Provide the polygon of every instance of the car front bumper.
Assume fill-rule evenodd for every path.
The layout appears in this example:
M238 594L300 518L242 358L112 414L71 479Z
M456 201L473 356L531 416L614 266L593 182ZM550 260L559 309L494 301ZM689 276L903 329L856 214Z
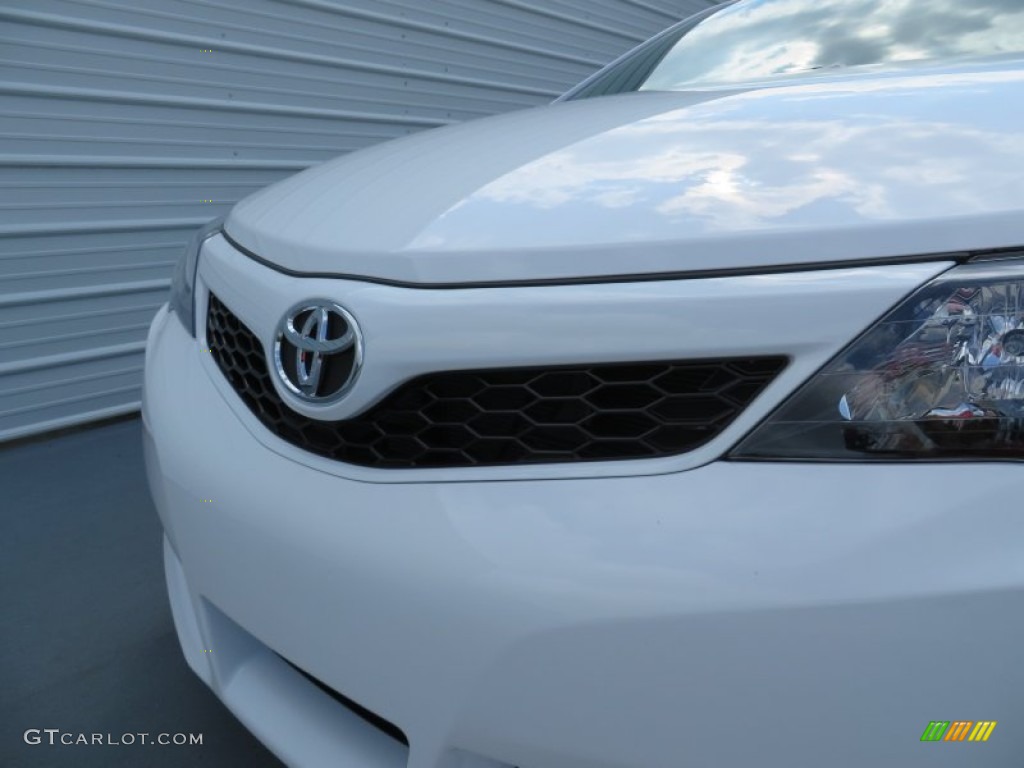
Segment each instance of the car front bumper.
M149 332L143 413L148 477L166 533L165 556L176 627L189 665L289 765L430 768L584 768L636 767L1009 765L1024 752L1024 668L1019 662L1024 632L1024 523L1019 466L1004 464L824 464L715 462L689 471L650 476L474 482L375 483L337 477L276 453L252 437L212 381L198 345L164 309ZM920 734L933 719L989 719L1002 723L986 744L925 744ZM389 739L307 681L282 658L403 730L411 747Z

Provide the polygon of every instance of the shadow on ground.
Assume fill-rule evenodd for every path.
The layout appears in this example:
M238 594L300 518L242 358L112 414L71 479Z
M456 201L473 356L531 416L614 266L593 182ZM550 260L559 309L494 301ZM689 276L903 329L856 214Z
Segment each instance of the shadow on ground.
M281 765L237 721L187 667L176 642L163 582L160 524L145 485L139 421L135 419L32 443L0 449L0 765L7 767L229 766L276 767ZM111 733L116 740L123 734L202 733L202 746L54 746L25 744L24 731L48 728L75 734Z

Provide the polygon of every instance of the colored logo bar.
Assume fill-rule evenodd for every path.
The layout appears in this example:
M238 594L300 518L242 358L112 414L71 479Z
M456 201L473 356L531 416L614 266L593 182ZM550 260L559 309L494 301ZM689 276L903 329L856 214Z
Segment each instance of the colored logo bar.
M988 741L998 721L930 721L920 739L923 742L948 741L960 741L983 742Z

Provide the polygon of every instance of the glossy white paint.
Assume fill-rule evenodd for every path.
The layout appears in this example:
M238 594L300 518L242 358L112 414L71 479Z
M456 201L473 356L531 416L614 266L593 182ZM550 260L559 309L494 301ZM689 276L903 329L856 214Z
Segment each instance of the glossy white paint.
M379 768L625 768L1009 766L1024 752L1019 654L1024 612L1020 468L1012 464L756 464L721 460L735 443L804 381L902 298L952 265L953 260L812 270L808 265L1024 245L1024 68L1007 61L792 79L755 87L641 94L553 106L419 135L313 169L240 203L227 222L229 235L285 271L253 261L219 236L205 246L196 286L200 319L212 290L269 347L285 310L312 297L336 301L357 318L366 341L363 371L346 399L321 409L279 393L294 410L322 420L354 416L414 375L440 370L776 354L790 357L789 368L719 438L686 456L655 460L453 470L373 471L311 456L269 434L241 403L203 348L166 312L159 313L148 338L144 409L147 470L165 530L168 580L179 637L191 665L240 718L292 765ZM278 653L402 729L411 743L407 753L343 711L278 658ZM727 269L756 274L616 283L442 288L428 285ZM934 718L996 719L1003 724L985 745L922 745L919 735ZM417 287L378 284L372 278L424 284Z
M199 346L162 312L150 332L144 410L150 478L168 539L177 615L183 645L207 644L202 675L239 715L293 765L392 768L388 759L345 762L348 751L303 750L306 731L273 729L271 715L289 709L322 724L326 701L272 656L277 651L402 728L410 738L409 768L475 767L475 756L525 768L716 768L742 765L859 768L870 766L1010 767L1024 750L1022 668L1015 663L1024 626L1024 561L1018 556L1024 521L1018 509L1020 469L1010 465L827 465L720 463L657 477L388 485L349 481L284 458L252 438L203 368ZM922 745L919 735L934 718L992 718L1001 723L986 745ZM365 728L350 739L352 751L373 740Z
M1019 60L1003 59L994 62L912 67L897 72L786 79L757 87L706 89L682 93L643 93L559 104L423 133L333 161L264 190L235 207L227 231L248 249L290 270L370 276L412 282L496 281L767 266L1017 246L1024 242L1024 70Z

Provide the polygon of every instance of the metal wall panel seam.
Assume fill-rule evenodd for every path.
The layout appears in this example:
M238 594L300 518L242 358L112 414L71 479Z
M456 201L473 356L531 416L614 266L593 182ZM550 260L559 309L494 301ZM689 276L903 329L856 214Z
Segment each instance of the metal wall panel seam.
M125 356L126 355L143 353L145 348L145 340L141 341L84 350L5 363L0 363L0 376L72 364Z
M72 268L31 272L23 272L8 274L0 277L0 281L13 281L46 277L64 277L115 272L129 272L144 269L163 268L169 273L176 262L172 261L159 262L155 261L148 261L143 263L116 265L112 267L105 266Z
M64 405L69 405L121 394L138 393L140 389L140 383L128 386L118 387L106 390L67 397L4 410L0 410L0 419L10 416L23 414Z
M593 2L593 0L530 0L542 4L545 9L568 16L619 29L625 32L635 33L646 39L649 35L648 30L649 15L647 11L636 8L627 8L622 2L610 3ZM663 19L659 18L657 23L663 26Z
M128 200L116 198L112 200L76 201L59 201L51 203L36 202L24 203L0 203L0 210L7 211L73 211L77 209L94 210L106 208L144 208L156 206L166 206L195 205L195 200L141 199L135 198ZM198 204L217 205L234 205L238 200L222 197L214 201L202 202ZM4 255L0 253L0 262L4 259Z
M0 211L11 211L15 212L40 211L74 212L78 210L95 211L106 209L142 209L154 207L195 206L230 206L236 204L237 200L225 197L220 197L215 200L209 199L203 201L154 199L146 200L133 199L127 200L118 198L103 201L99 200L89 202L85 201L60 201L49 204L36 202L32 203L22 203L0 204Z
M549 103L554 98L524 97L497 100L472 94L462 95L436 92L426 89L411 90L401 86L376 89L381 98L356 95L345 97L310 94L309 98L318 104L338 100L380 106L403 105L403 113L393 113L334 109L335 115L302 113L333 111L320 106L284 105L266 101L233 100L220 104L204 96L190 95L178 96L146 94L139 90L113 91L105 98L83 98L80 93L70 92L55 97L64 100L110 105L145 103L164 109L186 108L194 112L208 111L211 118L228 118L233 114L257 114L291 120L317 120L353 123L346 130L348 135L382 139L403 135L398 128L416 129L442 126L517 108L528 108ZM259 122L245 124L180 120L141 119L141 124L188 128L208 127L214 130L241 130L256 132L339 136L338 131L306 130ZM3 115L8 119L46 120L47 124L66 122L129 124L131 120L101 114L60 116L41 112L11 110ZM21 83L0 85L0 92L7 91L24 99L39 99L43 89L97 90L78 86ZM189 103L180 105L166 103L172 99L184 99ZM467 117L453 116L454 111ZM422 110L418 115L409 111ZM33 69L43 70L38 64ZM107 80L113 76L104 74ZM223 88L233 87L226 83Z
M393 136L391 134L368 130L360 132L353 132L354 125L347 127L345 133L341 134L336 130L242 124L224 124L183 120L168 120L148 118L127 118L111 116L79 115L65 115L18 111L5 111L4 116L9 119L44 120L53 123L75 123L162 127L171 128L193 128L227 132L242 130L254 133L281 133L298 136L336 137L340 135L384 140Z
M571 25L588 28L637 43L643 42L644 37L618 29L555 11L543 8L518 0L489 0L493 3L515 8L531 13L565 22Z
M266 135L268 139L276 135L298 138L306 135L313 140L323 140L327 138L360 139L379 141L409 135L412 130L395 128L389 131L383 130L355 130L358 124L346 125L343 133L337 130L291 129L281 126L256 126L232 124L200 123L178 121L91 117L48 116L24 113L6 113L6 120L45 121L55 129L67 125L72 127L76 124L82 124L90 127L118 129L123 128L158 131L195 130L207 131L211 135L246 133ZM44 141L57 134L51 133L39 133L34 136ZM218 182L222 184L242 186L243 182ZM0 188L11 185L0 181ZM34 182L26 181L29 186ZM4 135L16 135L12 132Z
M8 140L29 140L43 142L57 142L91 144L100 143L115 143L128 146L157 144L166 148L188 148L207 147L212 149L233 148L249 150L278 149L291 152L305 150L319 152L333 152L340 155L343 151L343 144L296 144L290 145L285 143L212 141L204 142L197 139L182 139L135 137L108 135L87 136L73 133L54 134L41 134L11 131L7 132L0 131L0 136ZM345 138L343 134L338 138Z
M140 360L140 364L129 368L119 368L86 375L80 375L73 378L56 379L40 384L29 385L0 391L0 396L6 396L23 394L37 390L53 389L81 382L97 381L115 376L124 376L142 374L143 366Z
M106 156L100 157L77 155L40 154L0 154L0 167L49 167L159 169L263 170L299 171L321 161L312 159L307 162L267 160L201 158L172 158L117 156Z
M619 33L601 32L579 24L566 21L575 16L564 13L565 19L558 19L537 11L535 6L518 7L500 4L493 0L435 0L425 3L419 3L414 0L390 0L392 4L400 4L411 14L427 11L433 6L432 15L450 16L463 22L468 27L536 40L545 45L563 46L579 55L604 57L621 49L624 44ZM619 0L595 0L603 4L614 3ZM374 0L360 0L364 4Z
M16 261L20 259L44 259L54 256L83 256L96 253L134 253L144 249L157 251L172 248L178 248L181 244L178 240L168 243L155 243L151 245L136 243L126 246L105 246L94 248L64 248L48 251L9 251L5 253L0 253L0 263L7 261Z
M682 20L686 14L680 15L671 12L662 8L657 7L643 0L619 0L624 4L630 5L663 17L671 23ZM707 5L713 4L719 0L699 0Z
M157 85L181 85L190 87L194 86L194 81L186 78L137 74L121 75L108 71L81 67L66 67L55 65L28 64L20 66L22 70L71 74L78 76L89 75L105 78L117 77L124 81L133 81L145 87L147 83ZM262 96L308 97L313 101L335 101L341 99L347 99L370 103L375 105L393 103L380 98L331 95L294 88L290 89L247 85L235 89ZM219 81L211 78L204 81L203 88L222 88L226 89L234 87L230 82ZM441 104L422 108L426 110L447 111L450 116L451 111L459 109L457 98L453 98L454 105L445 106ZM491 113L478 109L469 109L464 107L461 111L469 115L484 116ZM130 94L139 92L133 90L119 91ZM551 98L558 94L552 91ZM273 102L252 102L260 104ZM370 113L383 115L388 113Z
M650 6L661 10L665 13L674 16L680 19L686 18L687 16L718 4L724 0L685 0L686 10L679 8L679 0L638 0L639 3L641 1ZM623 0L626 2L632 2L632 0Z
M270 50L299 50L310 44L324 46L332 44L326 40L258 28L235 25L232 31L236 33L245 32L262 37L277 38L278 45L239 41L233 44L264 47ZM406 59L419 63L455 63L447 59L458 52L450 45L445 45L441 42L415 41L407 41L415 52L403 54ZM385 37L366 34L367 44L362 46L347 45L347 49L356 53L379 54L383 45L396 42ZM503 73L508 64L516 61L508 56L494 56L492 50L489 54L482 50L473 53L472 57L481 61L493 62L495 71ZM137 16L189 21L179 16L152 11L134 10ZM88 6L123 11L127 9L105 3L90 2ZM552 60L547 57L543 73L550 76L560 71L552 66ZM600 64L592 61L584 61L583 71L596 69ZM113 24L129 29L146 29L146 27L105 22L96 22L103 24ZM194 39L190 33L164 30L165 34L183 35L190 39ZM382 67L387 65L365 61L365 67ZM220 45L214 47L219 51L228 51L228 46ZM324 32L324 25L315 25L317 32ZM442 55L423 55L434 50ZM349 56L346 61L363 61ZM416 72L433 70L419 70L409 67L409 71ZM339 27L327 26L326 28L342 31ZM309 53L316 56L330 56L324 53L317 54ZM271 17L281 21L288 17ZM14 39L15 44L23 44L21 40ZM248 15L269 15L255 12ZM531 62L536 66L541 62ZM524 64L532 63L520 60ZM478 63L477 68L483 71Z
M336 95L339 85L370 91L375 95L359 94L358 101L391 105L401 104L408 105L409 101L384 98L387 94L407 97L414 96L418 100L433 96L453 102L447 108L464 110L467 103L489 102L496 106L507 107L510 102L508 97L474 87L475 93L445 92L419 83L414 90L405 85L389 84L343 83L336 77L274 73L279 77L289 77L298 82L330 86L331 93L309 91L303 92L318 99L357 98L353 95ZM115 69L97 69L78 66L71 67L35 62L19 62L18 67L23 70L46 72L68 72L78 75L92 72L106 78L123 76ZM133 62L148 62L152 64L180 66L186 64L183 60L160 56L122 55L107 56L108 63L116 59L124 59L126 64ZM265 78L269 73L263 70L219 62L215 70L219 76L235 73ZM81 46L37 44L33 47L61 53L87 53L88 49ZM245 90L258 90L281 93L280 89L263 88L229 82L214 83L208 80L203 83L204 87L218 85L225 88ZM522 94L515 102L525 105L536 104L538 99L548 99L561 92L553 90L543 95ZM191 84L193 80L165 76L160 78L149 75L134 74L130 78ZM580 80L593 70L572 74L573 80ZM439 101L424 108L439 110L445 108ZM462 89L470 86L440 83L436 85ZM414 77L406 77L402 82L416 81ZM10 39L0 37L0 43ZM290 94L297 91L283 91Z
M360 12L377 13L400 24L407 20L417 24L426 24L449 29L458 24L462 33L520 40L519 45L540 45L547 49L553 46L564 55L604 58L608 53L608 41L598 41L591 29L573 22L551 25L550 19L531 10L515 9L495 5L491 0L389 0L382 2L375 0L344 0L344 4ZM214 4L208 0L167 0L190 4L209 2L208 7L224 11L226 16L233 12L245 13L256 4L275 5L289 0L219 0ZM598 5L617 5L621 0L595 0ZM119 6L125 10L124 0L118 0ZM432 34L426 30L418 30L424 35ZM574 19L574 14L565 14L568 19ZM82 0L64 0L75 4ZM377 21L366 21L377 26ZM96 3L101 0L83 0ZM549 5L553 0L544 0Z
M141 407L141 400L135 400L124 404L45 421L0 431L0 443L16 440L38 434L69 428L113 418L138 412Z
M576 63L597 68L604 64L600 60L587 58L551 49L546 49L498 38L417 21L396 16L391 16L350 6L331 3L321 0L281 0L285 4L314 9L337 15L367 20L402 28L443 36L535 55L548 58ZM202 0L194 0L195 4L222 7ZM274 16L260 11L260 16Z
M42 346L53 341L63 341L90 338L95 338L114 332L110 329L97 329L95 330L61 334L60 336L39 336L29 339L7 342L0 342L0 350L9 350L36 344ZM139 332L143 338L149 326L149 322L120 326L116 329L116 333L133 332Z
M340 145L291 145L283 143L271 143L216 141L200 141L196 139L134 138L115 136L85 136L74 134L48 134L44 135L16 132L0 132L0 136L8 140L16 139L37 141L78 143L82 144L113 143L121 145L150 145L157 143L163 147L185 147L236 148L246 150L279 149L285 151L307 151L343 153L345 148Z
M32 305L52 301L65 301L86 298L97 298L161 290L168 290L171 282L169 278L155 280L81 287L75 288L66 288L28 292L6 295L0 294L0 308L24 305Z
M0 225L0 238L28 236L46 234L88 234L150 230L177 229L197 229L212 218L214 214L208 217L197 217L166 219L127 220L92 222L64 222L43 225L39 224L19 225Z
M542 96L557 95L557 92L511 83L464 77L445 73L389 66L331 56L230 41L219 38L202 37L76 18L72 19L52 14L5 8L0 8L0 17L31 24L73 30L85 30L114 37L118 37L177 45L189 48L211 48L245 55L329 66L337 68L371 72L405 78L429 80Z
M145 304L108 309L90 310L85 312L69 313L63 315L47 316L47 322L67 322L87 320L93 318L108 317L136 312L156 312L163 302L158 301ZM38 317L30 317L30 318L11 321L0 321L0 330L18 327L26 327L36 325L40 322Z
M139 16L188 22L198 20L200 17L185 17L179 14L157 11L150 8L131 8L98 0L73 0L77 6L100 8L123 13L131 12ZM348 31L341 27L307 22L296 16L288 16L257 10L248 10L243 14L237 14L243 17L263 18L310 26L319 31L327 30ZM298 35L288 34L275 30L243 25L236 23L231 27L235 31L248 32L259 35L276 36L284 41L323 44L327 41L316 38L305 38ZM380 52L380 42L395 42L378 34L365 34L370 41L369 47L357 49ZM572 55L554 51L550 57L546 51L533 51L519 44L520 51L561 61ZM451 53L457 51L451 46L439 46L421 41L406 41L418 48L427 47ZM452 27L435 27L418 30L426 34L437 34L452 38ZM380 16L386 25L392 27L400 26L395 20L406 21L398 17ZM207 7L235 12L235 8L212 3L201 3ZM600 66L600 62L584 59L580 62L593 67ZM373 24L383 23L376 19L363 19ZM493 46L508 51L507 45L498 44ZM468 39L465 41L478 44L476 40ZM183 0L199 4L195 0Z
M176 97L144 93L73 87L38 85L25 85L0 81L0 93L80 100L89 100L199 109L320 118L369 122L389 123L433 127L451 124L458 121L434 118L305 107L294 107L255 102L229 101L192 97Z

